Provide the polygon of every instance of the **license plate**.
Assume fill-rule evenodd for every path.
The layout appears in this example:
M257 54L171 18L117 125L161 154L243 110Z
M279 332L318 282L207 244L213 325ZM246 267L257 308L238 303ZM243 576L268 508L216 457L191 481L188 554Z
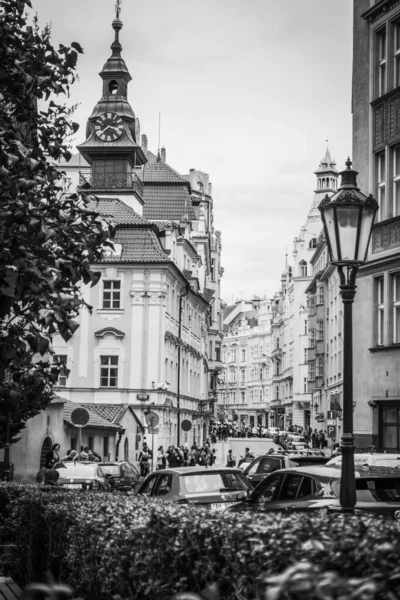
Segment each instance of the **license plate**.
M64 484L63 487L70 489L77 489L82 487L82 484L78 483L76 484Z
M222 511L231 506L235 504L235 502L225 502L223 503L212 503L210 506L210 510L218 511Z

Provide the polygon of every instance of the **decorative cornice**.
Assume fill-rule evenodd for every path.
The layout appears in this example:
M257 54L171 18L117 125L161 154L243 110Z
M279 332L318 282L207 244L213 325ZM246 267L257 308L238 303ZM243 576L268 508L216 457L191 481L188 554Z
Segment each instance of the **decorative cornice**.
M357 279L364 277L379 274L391 270L395 270L400 269L400 252L393 256L394 255L383 257L375 261L371 261L360 267L357 275Z
M361 17L366 20L370 23L374 23L379 19L395 8L400 4L400 0L382 0L374 6L362 14Z
M166 331L164 337L165 340L173 342L176 346L180 346L192 354L197 358L200 359L204 359L203 355L189 344L185 342L180 338L176 336L171 332L170 331Z
M95 336L99 338L103 338L107 335L111 334L112 335L116 338L122 339L125 335L125 333L115 328L111 327L106 327L106 328L99 330L95 332Z

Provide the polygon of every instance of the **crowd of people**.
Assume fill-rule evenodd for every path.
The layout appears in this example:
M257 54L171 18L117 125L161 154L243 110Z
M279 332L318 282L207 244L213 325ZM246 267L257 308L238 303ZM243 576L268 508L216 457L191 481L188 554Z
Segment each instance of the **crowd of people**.
M156 458L156 468L159 470L167 467L174 468L182 466L211 466L215 464L216 458L216 449L211 449L211 442L208 438L201 447L195 443L190 447L186 444L178 446L170 445L165 451L162 445L158 448ZM151 450L145 441L143 447L138 459L141 475L146 476L150 471L150 467L153 456Z

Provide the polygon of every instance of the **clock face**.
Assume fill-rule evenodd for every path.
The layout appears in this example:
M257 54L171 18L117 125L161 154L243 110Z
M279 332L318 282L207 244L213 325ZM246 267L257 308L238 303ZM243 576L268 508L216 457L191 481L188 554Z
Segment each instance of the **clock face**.
M97 135L102 141L111 142L116 140L122 135L123 131L123 122L120 116L114 113L107 112L103 114L96 120L95 129Z

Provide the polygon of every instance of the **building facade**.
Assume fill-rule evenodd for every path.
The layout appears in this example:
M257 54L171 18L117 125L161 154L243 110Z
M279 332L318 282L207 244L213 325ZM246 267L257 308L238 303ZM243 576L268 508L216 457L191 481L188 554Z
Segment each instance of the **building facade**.
M272 372L270 354L271 348L272 299L257 299L250 302L241 301L224 309L224 336L222 346L222 355L223 369L218 380L218 406L217 417L220 421L234 423L239 429L258 427L269 427L269 416Z
M181 175L166 162L166 152L163 147L155 154L149 150L146 135L141 135L139 121L128 101L128 85L131 77L121 54L122 48L119 38L122 22L116 18L112 24L115 38L111 46L112 53L100 72L102 83L101 97L88 119L85 140L78 148L80 154L59 168L64 172L64 192L74 192L77 184L79 194L86 197L90 209L98 212L115 226L115 235L101 262L93 266L100 278L96 286L82 285L85 306L80 311L79 327L72 338L66 342L59 334L53 340L54 358L67 366L55 389L61 400L57 405L57 418L39 419L28 425L26 437L11 452L16 471L22 472L29 439L29 428L34 429L37 442L36 450L28 446L32 459L27 476L37 473L43 448L54 442L62 443L62 452L77 445L77 431L70 419L71 407L82 406L89 410L91 421L82 431L82 444L89 444L107 460L117 456L136 462L144 440L155 450L161 445L202 443L207 435L216 395L217 376L221 368L222 317L220 304L221 260L221 233L214 228L212 188L207 174L193 168L188 175ZM153 422L146 418L149 412L156 416Z
M353 316L354 378L353 387L356 446L366 446L371 443L384 450L400 450L400 378L398 372L400 358L400 119L400 2L391 0L354 0L353 69L353 167L359 172L358 185L364 194L372 193L379 203L379 209L374 224L367 263L359 270Z
M280 289L275 295L273 309L272 334L272 351L271 355L273 364L271 405L271 418L276 426L281 428L293 425L308 427L314 423L314 411L313 398L317 395L314 389L320 385L320 377L316 378L316 363L318 359L320 373L322 357L317 359L315 344L322 332L315 318L315 305L307 299L307 291L315 274L313 260L322 227L322 223L318 207L319 203L326 194L332 194L337 188L337 174L336 166L327 149L315 174L317 182L313 201L299 235L294 239L293 250L293 265L286 265L281 277ZM322 340L318 339L318 350L320 350Z

